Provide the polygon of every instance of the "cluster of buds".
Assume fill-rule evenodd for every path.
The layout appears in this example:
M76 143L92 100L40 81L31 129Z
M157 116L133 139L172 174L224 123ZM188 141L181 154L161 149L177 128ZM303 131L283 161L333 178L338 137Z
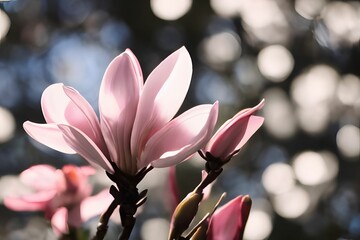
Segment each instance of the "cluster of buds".
M242 239L245 226L251 207L251 198L247 195L243 196L239 196L216 211L217 206L224 195L223 195L215 206L213 212L209 213L184 237L182 235L189 227L196 215L200 204L203 199L205 188L210 187L214 180L220 175L223 170L222 166L229 162L233 156L237 154L244 145L250 138L260 127L264 120L262 117L252 115L257 111L262 108L264 104L264 99L256 106L250 109L245 109L236 114L233 118L225 122L218 130L203 149L198 151L201 157L206 161L205 170L200 184L179 203L176 208L172 217L170 233L168 240L190 239L195 240L218 240L227 239L231 240ZM174 183L172 187L177 187ZM178 192L174 189L172 192Z
M108 177L115 183L108 189L113 200L100 202L105 208L96 208L103 210L95 239L104 239L110 215L119 205L121 222L124 229L119 239L128 239L135 223L135 215L137 208L145 203L147 190L138 192L137 185L151 169L173 166L186 160L198 152L205 161L205 174L200 184L178 205L173 215L169 239L237 239L241 238L251 204L249 196L240 196L221 208L210 213L186 237L182 236L192 221L204 196L204 190L222 173L222 168L243 146L260 127L265 119L253 114L264 106L264 99L255 107L241 111L222 125L216 133L212 136L217 120L219 103L198 105L174 118L184 100L190 85L192 72L192 64L190 56L186 48L182 47L163 60L151 73L144 83L141 67L135 55L128 49L114 59L105 72L100 89L99 98L99 116L82 95L74 89L59 83L51 85L44 91L41 100L42 110L46 123L41 124L28 121L24 123L24 129L35 140L49 147L64 153L81 155L87 162L95 167L104 169ZM82 168L68 167L58 170L47 168L62 173L62 186L52 190L52 198L40 207L33 202L32 208L21 207L31 203L28 197L14 198L5 203L9 208L17 210L44 210L52 222L57 209L66 209L69 215L76 209L78 215L82 215L82 203L91 197L89 188L83 186L86 176L79 173ZM79 221L74 222L68 220L64 226L79 227ZM228 233L224 230L230 220L233 230ZM37 186L33 186L39 190L44 190Z

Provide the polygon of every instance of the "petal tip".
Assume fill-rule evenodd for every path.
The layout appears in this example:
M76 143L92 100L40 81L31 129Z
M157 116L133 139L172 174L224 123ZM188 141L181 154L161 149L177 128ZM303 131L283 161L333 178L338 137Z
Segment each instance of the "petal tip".
M260 102L256 107L258 108L256 109L261 109L265 104L265 99L263 98Z
M244 195L243 198L243 203L247 204L251 204L252 202L252 200L250 196L248 195Z
M215 101L213 105L213 108L217 108L216 109L218 112L219 105L219 101Z

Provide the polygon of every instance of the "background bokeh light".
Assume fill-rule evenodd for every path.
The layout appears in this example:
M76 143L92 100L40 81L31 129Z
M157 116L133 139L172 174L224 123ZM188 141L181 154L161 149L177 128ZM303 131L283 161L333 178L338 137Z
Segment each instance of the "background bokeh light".
M248 221L247 226L244 233L244 239L249 240L258 240L265 239L271 233L272 229L272 223L270 215L266 212L258 209L253 209L250 214L249 217ZM261 228L258 227L261 226Z
M8 16L4 11L0 9L0 41L6 36L8 31L10 27L10 20Z
M16 126L15 120L11 112L5 108L1 107L0 108L0 120L1 124L0 133L0 144L6 142L12 138L15 132Z
M151 0L150 2L151 8L154 14L158 17L165 20L174 20L178 19L187 13L190 9L192 4L192 0Z
M293 69L294 64L294 60L290 52L284 47L280 45L272 45L264 48L259 52L258 57L258 63L257 63L261 73L268 79L275 82L280 82L286 79L289 75Z
M252 107L265 97L266 103L260 114L266 118L264 125L237 156L229 163L213 187L213 194L207 202L216 202L223 191L227 192L223 204L239 194L249 194L253 200L253 206L243 239L254 240L270 239L320 240L360 239L360 26L360 1L308 0L215 0L203 1L181 0L124 1L108 0L32 0L11 1L0 1L0 223L0 239L32 240L56 238L47 222L41 218L41 213L22 213L9 211L1 204L3 196L14 191L23 192L29 191L18 182L17 174L31 165L45 163L60 167L66 163L86 164L79 156L61 154L32 141L22 129L22 123L27 120L43 122L40 106L41 93L49 84L61 82L77 89L97 109L98 91L105 68L116 55L129 47L138 58L145 77L167 55L184 44L189 51L193 62L193 77L189 92L181 110L185 110L197 104L220 101L219 125L243 108ZM148 201L138 218L132 239L166 239L172 208L168 186L168 169L152 171L139 188L149 188ZM178 183L184 194L196 185L204 162L195 156L177 167ZM110 185L102 172L91 178L97 190ZM109 239L113 239L120 230L118 219L114 218L110 226ZM84 225L93 232L97 222L95 218ZM207 213L203 208L200 215Z
M289 191L295 184L295 179L293 170L290 165L284 163L278 162L280 163L275 163L268 166L265 170L262 175L262 183L266 191L270 193L275 195L283 193Z

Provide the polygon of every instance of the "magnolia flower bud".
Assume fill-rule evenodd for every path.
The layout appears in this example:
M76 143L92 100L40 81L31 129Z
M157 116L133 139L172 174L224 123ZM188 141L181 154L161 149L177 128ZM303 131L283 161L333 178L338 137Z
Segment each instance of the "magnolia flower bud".
M206 220L202 225L198 227L196 231L191 238L191 240L206 240L207 237L208 223Z
M213 136L205 147L199 153L204 159L208 161L208 165L207 167L213 170L219 169L223 165L229 161L233 156L237 154L240 150L255 132L260 128L264 121L264 117L257 116L253 115L264 106L265 100L263 99L258 105L252 108L242 110L233 117L224 123Z
M173 214L172 218L170 231L168 240L176 239L181 236L181 235L189 226L196 214L198 210L199 203L200 203L203 197L203 193L191 192L184 198L176 208Z
M242 196L240 195L220 208L216 210L210 220L209 228L208 233L207 240L224 240L222 239L231 240L240 240L242 239L245 227L250 211L252 202L250 197L248 195Z

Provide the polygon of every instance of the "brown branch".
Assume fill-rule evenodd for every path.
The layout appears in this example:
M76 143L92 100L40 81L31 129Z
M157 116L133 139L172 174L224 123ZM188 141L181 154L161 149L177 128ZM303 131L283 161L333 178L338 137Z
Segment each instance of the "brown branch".
M111 216L115 209L118 205L118 203L115 198L107 209L100 217L99 223L97 227L97 231L95 236L91 239L94 240L103 240L107 232L108 227L108 223Z

